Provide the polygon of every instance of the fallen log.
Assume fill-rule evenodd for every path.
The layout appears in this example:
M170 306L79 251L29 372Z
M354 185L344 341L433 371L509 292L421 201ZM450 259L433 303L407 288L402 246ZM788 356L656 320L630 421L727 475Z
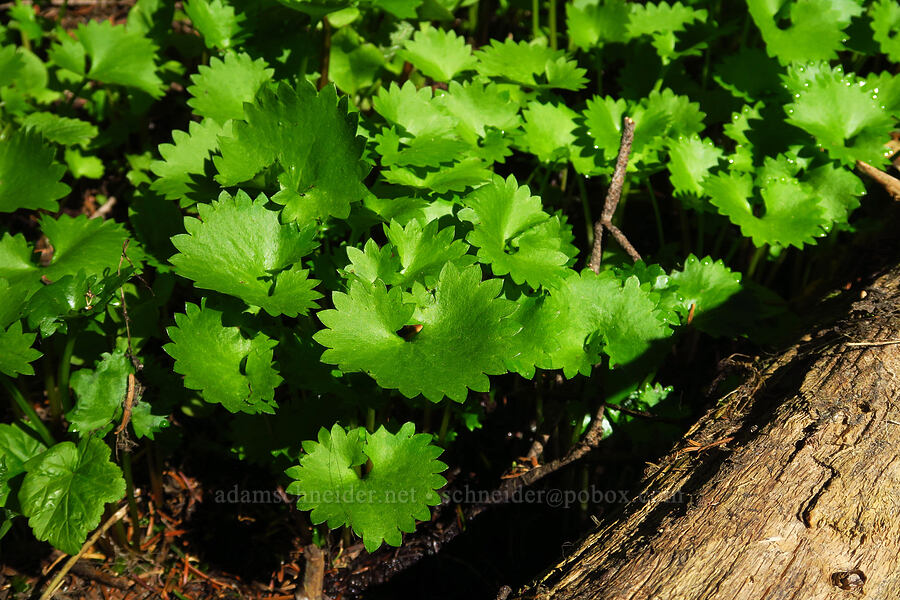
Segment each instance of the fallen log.
M873 280L839 325L822 331L761 366L754 376L701 418L671 453L646 471L642 489L619 515L608 518L556 567L509 598L534 599L788 599L900 598L900 405L900 267Z

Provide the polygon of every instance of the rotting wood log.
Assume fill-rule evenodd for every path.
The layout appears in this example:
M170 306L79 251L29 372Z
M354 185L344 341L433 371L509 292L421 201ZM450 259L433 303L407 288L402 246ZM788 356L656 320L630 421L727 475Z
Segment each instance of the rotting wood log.
M900 342L900 267L876 278L837 326L824 330L761 366L753 377L701 418L671 453L646 471L642 489L619 515L602 522L571 554L535 582L510 597L520 599L642 599L679 600L900 598Z

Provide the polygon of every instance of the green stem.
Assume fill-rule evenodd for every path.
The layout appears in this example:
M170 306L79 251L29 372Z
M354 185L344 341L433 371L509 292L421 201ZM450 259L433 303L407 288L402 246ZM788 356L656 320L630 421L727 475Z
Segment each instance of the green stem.
M703 257L704 239L704 214L702 211L698 211L696 220L697 224L697 233L696 252L698 257Z
M51 420L55 424L59 424L61 420L62 411L57 384L53 367L54 365L52 346L51 340L45 340L46 347L42 363L42 367L44 378L45 388L48 400Z
M553 50L558 49L557 32L557 4L556 0L549 0L549 8L548 21L550 32L550 45Z
M28 419L30 425L48 447L56 444L55 440L47 428L40 419L33 408L13 382L7 376L0 374L0 381L6 389L12 399L14 404Z
M537 38L540 37L540 31L539 8L540 5L539 0L532 0L532 28L533 38Z
M77 98L88 82L86 78L83 78L82 80L72 92L71 96L68 100L66 104L67 108L71 108Z
M751 258L747 271L747 277L751 279L754 278L757 268L761 260L768 252L768 245L765 244L756 248Z
M732 243L725 257L724 261L726 265L731 264L734 257L741 247L745 245L747 238L737 237Z
M576 173L575 178L578 185L584 217L587 241L587 247L590 248L593 246L594 238L594 231L592 215L589 203L584 177Z
M729 229L729 223L720 223L719 231L714 242L713 247L712 254L713 258L720 256L721 249L724 242L725 237Z
M767 273L764 282L765 287L770 287L781 267L785 261L790 249L782 248L781 253Z
M476 2L468 7L468 26L470 34L473 39L476 37L478 21L479 2Z
M375 431L376 416L376 412L374 408L370 407L367 408L366 423L366 427L367 431L371 433Z
M447 432L448 432L451 414L451 404L449 400L445 400L445 404L439 431L438 440L439 444L443 444L446 438Z
M72 358L77 337L77 332L71 329L66 339L66 343L59 363L57 380L59 401L63 412L67 412L71 407L69 385Z
M683 205L679 201L679 209L678 209L681 232L682 246L683 253L686 257L690 252L690 228L687 216L686 210Z
M141 541L141 533L138 509L134 493L134 488L132 472L132 461L131 454L125 450L122 456L122 470L126 485L126 496L128 504L130 517L134 531L133 538L130 542L134 548L139 548Z
M646 183L651 202L651 204L654 214L660 251L665 246L664 230L662 222L661 213L655 193L649 178L647 178Z

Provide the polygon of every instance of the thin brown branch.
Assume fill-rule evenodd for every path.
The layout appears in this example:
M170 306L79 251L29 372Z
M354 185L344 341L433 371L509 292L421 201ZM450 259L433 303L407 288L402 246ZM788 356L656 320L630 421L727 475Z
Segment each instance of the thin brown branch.
M122 419L120 424L114 432L117 435L123 432L130 419L135 398L136 379L133 373L128 373L128 383L127 392L125 400Z
M893 199L900 201L900 180L877 168L858 160L857 167L865 174L884 187L884 188Z
M611 221L619 202L624 184L628 161L634 137L635 121L626 115L624 120L619 152L610 185L604 202L604 206L600 217L594 225L594 241L589 266L593 271L598 273L602 257L602 242L604 229L608 229L634 260L640 260L640 256L629 242L624 234L613 226Z
M323 550L314 544L309 544L304 549L304 554L306 561L303 579L303 587L297 593L295 597L299 600L322 600L323 596L324 579L325 567Z
M620 245L632 259L632 260L636 262L643 259L638 252L631 244L627 238L621 230L611 223L607 223L603 226L609 230L612 235Z
M517 487L530 485L565 466L579 459L598 446L604 435L603 428L604 413L606 406L602 405L591 422L590 427L582 439L564 456L530 470L519 477L505 480L499 489L504 495L511 494Z
M102 535L125 515L128 507L125 505L120 508L102 524L102 526L95 531L85 543L77 554L71 557L49 583L40 597L40 600L49 600L54 594L61 584L63 579L73 567L87 551L92 546L93 546Z

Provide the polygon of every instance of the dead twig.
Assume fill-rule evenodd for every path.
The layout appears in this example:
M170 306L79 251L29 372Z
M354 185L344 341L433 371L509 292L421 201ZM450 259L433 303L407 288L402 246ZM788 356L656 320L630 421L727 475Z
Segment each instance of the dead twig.
M900 180L877 168L858 160L856 164L860 170L881 185L894 200L900 201Z
M309 544L304 549L304 554L306 561L302 586L298 588L294 596L296 600L323 600L324 576L325 570L324 553L316 544Z
M120 508L101 525L88 539L77 554L71 557L49 583L40 597L40 600L49 600L60 586L64 578L90 547L94 545L100 537L126 514L129 506L125 505Z
M528 471L519 477L508 479L500 486L500 490L504 495L511 494L517 487L531 485L540 479L579 459L598 446L603 437L603 422L606 405L602 405L597 412L588 430L579 443L572 447L566 455Z
M611 221L619 202L624 184L628 161L634 137L635 124L634 120L626 116L624 120L619 151L609 189L608 189L601 215L594 225L594 241L589 266L595 273L599 273L599 269L602 258L602 242L604 229L608 230L616 240L634 261L641 260L641 256L618 228L613 225Z
M117 577L106 572L100 571L92 566L85 563L78 563L72 566L71 572L78 575L83 578L95 581L105 586L113 588L122 591L128 590L135 585L132 581Z
M883 340L885 341L862 342L848 342L844 345L851 347L869 347L880 346L893 345L900 344L900 340Z
M125 399L122 420L120 424L114 432L117 435L121 433L126 427L130 419L135 397L136 379L133 373L128 373L128 385L126 397Z

